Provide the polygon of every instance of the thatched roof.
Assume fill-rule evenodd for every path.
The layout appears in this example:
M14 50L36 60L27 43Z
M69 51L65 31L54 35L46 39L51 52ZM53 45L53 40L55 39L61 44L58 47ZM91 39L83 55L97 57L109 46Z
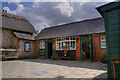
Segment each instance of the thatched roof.
M97 33L104 33L105 32L104 25L104 19L102 18L94 18L96 19L91 19L82 21L76 22L71 23L57 26L52 27L43 29L36 37L35 39L47 39L51 38L66 37L79 35L83 35Z
M18 38L23 39L31 40L35 40L34 37L34 35L28 34L17 32L13 32Z
M18 16L11 14L3 12L2 15L2 27L4 28L11 29L17 31L27 32L31 33L35 33L35 30L32 24L26 19L24 17Z

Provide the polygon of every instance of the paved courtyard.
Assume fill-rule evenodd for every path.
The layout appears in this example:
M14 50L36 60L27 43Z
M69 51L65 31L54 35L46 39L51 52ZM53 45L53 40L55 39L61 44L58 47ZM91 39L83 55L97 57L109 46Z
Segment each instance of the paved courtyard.
M107 78L106 71L107 73L106 69L107 70L106 66L108 65L97 62L83 61L84 62L78 61L74 61L60 60L56 60L40 59L30 59L28 60L20 60L6 61L2 62L2 77L5 78Z

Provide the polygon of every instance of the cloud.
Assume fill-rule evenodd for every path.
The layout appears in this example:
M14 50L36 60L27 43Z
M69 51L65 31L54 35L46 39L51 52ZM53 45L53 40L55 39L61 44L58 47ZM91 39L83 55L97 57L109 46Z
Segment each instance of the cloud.
M2 9L7 10L8 13L15 14L16 16L16 11L12 11L8 8L10 7L5 7Z
M46 27L50 27L51 26L63 24L76 21L80 21L80 20L93 18L100 17L99 13L95 10L96 7L106 3L107 2L71 2L69 5L69 2L34 2L32 6L31 7L33 8L25 7L21 4L19 3L15 4L17 5L17 7L15 11L11 11L11 10L8 12L15 12L12 14L18 14L16 15L22 16L28 19L34 26L36 30L40 30ZM6 8L7 9L9 10L10 9ZM26 3L27 5L27 2Z
M21 4L17 4L16 12L18 13L19 12L20 13L25 9L23 5Z
M73 11L75 11L73 9L68 2L66 2L58 4L55 8L54 6L55 10L56 8L60 9L61 13L67 16L71 16Z

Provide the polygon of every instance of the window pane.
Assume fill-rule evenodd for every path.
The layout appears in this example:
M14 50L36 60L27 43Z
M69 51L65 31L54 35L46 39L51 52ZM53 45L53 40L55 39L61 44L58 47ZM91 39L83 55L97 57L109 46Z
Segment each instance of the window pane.
M68 40L69 40L69 36L68 38L65 39Z
M26 42L25 41L24 48L25 52L30 51L30 43Z
M105 35L101 36L100 35L101 43L101 48L106 48L106 40Z
M43 50L45 48L45 44L43 44Z
M75 37L67 37L65 38L59 38L59 41L56 42L56 49L59 50L64 50L64 48L76 49L75 48ZM58 39L57 38L57 40L58 40ZM72 40L72 41L71 42L71 40Z
M42 45L40 45L40 49L42 49Z
M73 41L73 47L75 50L75 41Z
M75 37L73 37L73 40L75 40Z
M68 48L70 48L70 42L68 42Z
M45 41L44 40L40 40L40 49L45 49Z

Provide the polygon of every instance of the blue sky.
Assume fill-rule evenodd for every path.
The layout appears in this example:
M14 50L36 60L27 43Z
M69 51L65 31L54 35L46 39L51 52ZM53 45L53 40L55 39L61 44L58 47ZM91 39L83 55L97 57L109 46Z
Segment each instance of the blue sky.
M11 11L15 11L17 7L18 6L14 3L4 2L2 4L2 8L6 7L10 7L9 8ZM25 7L32 8L33 2L21 2L18 4L21 4Z
M33 25L35 29L41 31L39 30L43 29L47 27L50 27L55 25L59 25L72 22L80 21L82 20L94 18L101 17L99 13L97 12L95 8L104 4L109 3L105 1L101 2L71 2L69 5L69 1L67 2L2 2L2 9L4 9L8 11L6 12L17 15L22 16L29 20L32 25L33 23Z

